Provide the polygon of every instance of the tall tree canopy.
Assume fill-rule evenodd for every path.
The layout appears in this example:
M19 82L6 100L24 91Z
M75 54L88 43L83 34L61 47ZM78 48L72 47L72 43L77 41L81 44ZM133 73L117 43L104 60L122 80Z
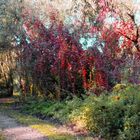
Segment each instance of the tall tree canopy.
M19 50L17 54L18 57L17 70L20 77L20 84L24 87L23 92L26 93L30 92L33 94L42 94L50 97L63 98L69 93L71 96L76 95L80 96L88 90L93 90L94 93L100 93L100 90L110 90L115 84L123 82L126 80L124 76L127 69L127 81L135 83L139 83L140 79L136 77L136 73L139 74L139 70L140 34L140 27L137 18L137 13L138 9L132 1L126 3L125 0L120 1L116 0L115 1L109 0L70 0L69 2L61 1L38 0L34 1L16 1L3 1L2 11L7 15L5 17L3 13L2 23L1 40L3 40L3 44L15 42L15 46Z

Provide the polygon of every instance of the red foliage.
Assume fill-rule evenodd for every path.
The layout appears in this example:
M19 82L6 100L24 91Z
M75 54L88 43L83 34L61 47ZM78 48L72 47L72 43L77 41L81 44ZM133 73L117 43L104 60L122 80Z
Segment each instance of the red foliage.
M22 53L22 63L31 69L32 76L36 76L37 83L42 83L50 81L55 83L50 83L53 85L58 85L60 89L72 92L74 94L81 92L81 89L88 90L95 84L98 88L103 87L106 89L112 88L116 83L120 82L121 78L121 72L120 67L124 66L125 60L123 58L123 54L125 49L129 50L132 46L136 38L134 31L134 26L133 22L118 21L116 20L110 27L103 24L108 13L112 12L105 0L99 0L98 6L100 10L97 18L96 19L96 23L98 22L101 24L93 25L88 28L87 24L83 23L83 28L76 32L74 35L69 33L68 29L64 26L62 22L52 23L52 26L48 29L46 29L42 22L36 18L30 18L24 22L23 27L26 32L26 37L28 36L30 40L30 43L24 43L24 50ZM79 41L80 36L85 34L90 33L98 36L98 44L95 43L92 47L84 51ZM51 15L51 20L55 20L54 14ZM124 40L120 44L120 39L122 36ZM98 50L101 46L102 51ZM114 11L114 17L116 13ZM48 77L50 78L48 81ZM46 86L46 84L43 85Z

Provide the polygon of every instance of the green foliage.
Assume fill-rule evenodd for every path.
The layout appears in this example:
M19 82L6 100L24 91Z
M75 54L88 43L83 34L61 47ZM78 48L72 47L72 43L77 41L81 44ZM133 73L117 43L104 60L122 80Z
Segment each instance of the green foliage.
M124 84L116 84L113 88L113 92L117 92L118 91L119 93L120 90L125 88L127 86Z
M74 109L78 109L81 105L82 104L81 99L80 99L76 97L72 100L67 101L67 100L62 102L58 101L47 101L49 100L45 101L39 101L31 99L28 99L25 103L22 109L22 112L27 113L32 115L43 116L41 115L55 118L57 118L61 121L67 122L69 119L69 114L71 114L71 113Z
M123 88L118 88L108 94L104 94L100 96L92 95L82 100L78 98L74 98L73 100L69 100L61 102L55 101L37 102L34 104L31 103L24 106L24 111L29 113L32 114L37 114L39 113L45 116L49 116L53 118L56 118L66 123L70 123L74 124L78 127L85 129L89 131L93 134L99 136L99 135L109 140L115 139L124 140L130 139L131 140L133 139L138 140L140 137L139 130L140 132L140 86L129 85L127 86L123 86Z
M140 138L140 133L139 135L140 129L140 114L135 114L133 111L134 115L130 116L128 116L126 115L124 119L124 127L123 131L120 132L119 139L122 140L129 140L127 139L134 140L132 139L139 140Z

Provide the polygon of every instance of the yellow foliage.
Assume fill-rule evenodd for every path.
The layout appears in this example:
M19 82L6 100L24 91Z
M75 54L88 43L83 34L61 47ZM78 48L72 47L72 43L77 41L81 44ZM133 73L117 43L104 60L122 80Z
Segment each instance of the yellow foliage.
M113 87L113 91L116 92L120 91L120 90L125 88L126 86L126 84L117 84Z
M75 114L72 118L71 116L71 121L76 124L76 125L78 128L82 128L86 129L87 127L88 122L89 120L89 116L91 113L91 109L89 107L85 106L82 110L83 111L79 114L81 115L76 116L78 115L75 116Z

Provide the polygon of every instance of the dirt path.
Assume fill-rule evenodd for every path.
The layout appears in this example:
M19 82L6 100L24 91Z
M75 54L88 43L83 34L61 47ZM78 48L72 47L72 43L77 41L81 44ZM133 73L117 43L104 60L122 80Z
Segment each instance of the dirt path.
M18 124L14 119L9 117L3 113L1 111L0 114L0 131L2 131L2 135L3 133L6 139L7 140L46 140L48 139L37 131L29 127Z

